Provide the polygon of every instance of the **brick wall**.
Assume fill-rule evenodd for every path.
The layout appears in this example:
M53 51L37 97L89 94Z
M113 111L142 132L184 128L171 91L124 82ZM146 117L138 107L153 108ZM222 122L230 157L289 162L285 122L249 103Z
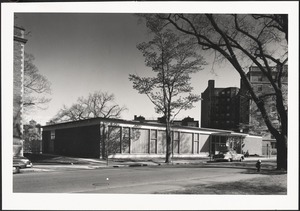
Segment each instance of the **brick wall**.
M265 138L272 138L270 133L267 128L259 110L254 102L246 96L247 90L242 80L241 83L241 106L240 111L241 115L240 118L240 122L245 124L249 124L254 128L244 130L244 132L253 134L257 135L261 135ZM274 91L269 81L257 67L251 67L249 73L247 75L253 87L254 92L259 96L274 93ZM275 103L276 103L274 96L263 97L265 105L265 107L271 121L276 128L280 128L280 123L278 119L278 116ZM284 71L282 79L282 88L284 100L284 103L287 107L287 93L288 89L287 80L287 66L284 66ZM276 71L272 72L274 79L276 76ZM275 71L276 67L273 67Z
M208 128L223 129L228 130L239 131L239 97L238 93L239 89L234 87L222 88L214 88L214 80L209 80L207 89L203 92L201 96L203 100L201 102L201 127Z
M111 134L106 136L110 146L115 145L117 150L110 154L110 157L118 158L141 157L164 157L166 150L166 139L164 125L160 124L152 124L123 120L99 118L84 120L53 125L48 125L43 127L43 153L52 153L69 156L82 157L92 157L97 158L102 157L101 150L101 140L103 137L103 125L107 134ZM178 156L183 157L207 157L209 153L219 149L215 147L217 142L225 146L227 139L239 141L242 135L232 134L231 138L231 131L208 130L199 128L189 127L174 126L172 135L173 139L173 147L174 157ZM262 138L254 136L246 136L245 140L244 153L248 150L250 154L256 154L261 155L262 149ZM116 131L114 135L108 131ZM215 137L215 142L213 142L213 137ZM241 146L237 144L233 146ZM241 147L237 148L241 151ZM221 134L226 133L225 136Z
M21 156L23 155L22 144L22 135L23 131L22 126L22 108L23 85L24 63L24 48L26 41L24 38L24 29L16 27L14 29L14 59L13 82L13 155L16 156L20 155Z
M76 128L72 128L57 130L55 130L54 151L55 155L56 154L71 156L85 157L96 158L100 157L100 125L91 125L93 126L88 126Z

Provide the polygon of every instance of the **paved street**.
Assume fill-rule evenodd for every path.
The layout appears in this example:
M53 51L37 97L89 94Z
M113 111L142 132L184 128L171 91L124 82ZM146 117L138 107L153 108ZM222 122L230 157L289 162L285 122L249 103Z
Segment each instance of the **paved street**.
M30 172L13 175L13 192L48 193L132 193L154 193L160 191L176 190L191 185L227 181L233 181L243 179L249 179L265 175L249 174L243 174L247 171L245 169L231 168L220 168L204 167L200 165L188 165L184 166L163 166L141 167L119 168L102 168L90 170L72 170L64 171L42 172Z

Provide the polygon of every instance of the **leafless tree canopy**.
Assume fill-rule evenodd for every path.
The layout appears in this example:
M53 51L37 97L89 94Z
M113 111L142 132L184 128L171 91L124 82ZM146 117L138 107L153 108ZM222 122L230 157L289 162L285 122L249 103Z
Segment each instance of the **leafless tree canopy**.
M194 102L200 101L200 96L192 93L193 88L190 83L191 76L190 75L199 71L200 71L205 63L202 56L198 54L197 48L191 40L182 39L178 36L177 36L169 30L164 32L158 30L154 32L155 36L153 40L147 43L140 43L137 47L143 54L145 58L145 62L146 66L151 67L156 76L152 77L141 77L138 75L130 74L129 78L133 83L133 87L141 94L146 94L150 100L155 106L156 112L174 118L180 111L192 108Z
M26 111L31 110L29 109L36 108L45 109L47 105L47 104L51 99L46 96L51 94L51 84L46 77L41 74L38 69L34 64L34 56L30 54L25 53L24 68L24 93L23 104Z
M254 15L248 14L155 14L150 18L153 20L157 19L164 20L166 25L170 25L179 31L196 39L198 44L205 50L211 50L216 52L218 56L229 62L240 75L241 79L247 88L252 100L255 102L268 129L277 141L278 151L277 168L286 168L287 117L287 110L283 93L282 79L285 73L284 68L288 60L288 15L284 14L258 14ZM275 100L277 112L281 126L276 128L270 120L270 116L266 110L266 104L263 96L258 96L255 92L246 74L250 66L257 66L262 73L266 76L273 90L272 94ZM274 77L274 71L276 69L276 76Z
M151 41L140 43L137 47L142 53L145 58L145 63L156 75L153 77L141 77L130 73L129 79L133 82L133 88L137 90L140 94L146 94L155 107L156 112L162 114L166 119L166 128L167 146L166 163L170 162L171 148L171 143L170 124L171 122L181 110L186 110L192 108L194 103L200 100L200 96L192 93L193 88L190 83L191 76L190 75L199 71L200 71L205 63L202 56L199 53L198 46L194 44L194 39L188 39L184 36L180 36L169 29L165 29L161 20L154 21L150 16L145 16L147 26L154 37Z
M98 117L111 118L120 118L122 112L126 110L126 107L121 107L114 102L115 98L113 94L110 94L106 92L96 91L96 92L89 94L89 96L85 98L80 96L77 100L77 102L68 107L65 104L63 107L51 121L54 122L61 122L81 120L85 119Z

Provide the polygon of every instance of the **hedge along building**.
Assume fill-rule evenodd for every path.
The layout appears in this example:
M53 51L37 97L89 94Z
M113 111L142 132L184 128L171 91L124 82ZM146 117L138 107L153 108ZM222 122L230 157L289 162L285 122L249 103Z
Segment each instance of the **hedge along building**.
M130 121L119 119L94 118L83 120L49 125L43 126L42 138L43 140L43 153L50 153L69 156L87 157L94 158L102 158L107 156L117 158L154 157L165 157L166 148L165 125L158 123L151 123L136 121ZM251 136L247 134L237 133L231 131L201 128L194 127L178 126L174 125L172 128L172 147L173 157L206 157L216 153L225 146L236 149L240 153L248 151L249 154L256 154L261 155L262 147L262 141L261 137Z

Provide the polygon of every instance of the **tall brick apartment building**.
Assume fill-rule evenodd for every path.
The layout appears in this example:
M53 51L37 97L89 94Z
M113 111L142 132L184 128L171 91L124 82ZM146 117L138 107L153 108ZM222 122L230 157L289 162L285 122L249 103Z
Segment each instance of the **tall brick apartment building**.
M258 135L262 135L264 139L273 139L272 135L268 131L263 119L256 105L249 97L247 93L247 89L241 79L240 99L241 97L240 108L240 123L247 126L243 128L244 132ZM279 123L278 116L276 111L275 98L271 94L275 91L273 91L269 81L263 73L256 67L250 67L249 71L247 74L249 80L252 85L254 90L257 94L259 96L265 95L266 97L263 98L266 105L267 113L270 114L270 117L273 124L279 127ZM287 70L288 66L286 65L284 68L282 80L283 94L285 100L285 104L287 107L287 79L288 75L287 74ZM278 71L277 71L276 67L273 67L273 71L272 73L274 79Z
M262 145L262 154L268 156L275 155L277 152L276 141L269 131L263 119L261 114L256 105L249 97L247 93L247 89L241 80L240 99L240 123L242 131L249 134L262 136L263 140ZM275 97L271 95L274 91L273 91L269 81L257 67L250 67L249 71L247 74L249 80L258 96L265 95L264 100L265 106L270 119L274 126L278 128L280 127L280 123L278 117L275 102L276 104ZM283 94L285 102L287 108L287 99L288 83L287 79L288 77L288 73L287 71L288 67L287 64L284 68L282 80ZM278 72L276 67L273 67L273 72L271 73L275 79Z
M241 85L240 89L231 87L225 88L215 88L214 81L210 79L207 89L202 94L203 99L201 103L202 107L201 112L201 127L206 128L210 128L230 130L241 132L253 135L258 135L263 137L262 152L263 155L272 155L276 154L276 142L274 138L270 133L255 103L253 102L243 81L241 79ZM264 100L266 108L272 122L275 126L280 127L280 123L278 119L278 115L276 111L275 98L274 99L272 88L269 81L257 67L250 67L249 72L246 74L249 80L258 96L265 95ZM284 68L282 80L283 93L285 101L285 105L287 106L287 94L288 88L287 79L288 75L287 70L287 64ZM273 71L272 73L274 79L278 72L276 67L273 67Z
M203 100L202 99L201 105L202 109L201 110L201 127L206 128L224 129L225 130L239 131L239 89L235 87L219 88L215 88L214 80L209 80L207 89L203 92L201 96Z
M23 107L22 105L23 89L24 63L24 48L27 41L24 37L24 29L19 27L14 27L14 55L13 90L13 156L23 155L23 146L22 135L23 131L22 120L22 113Z

